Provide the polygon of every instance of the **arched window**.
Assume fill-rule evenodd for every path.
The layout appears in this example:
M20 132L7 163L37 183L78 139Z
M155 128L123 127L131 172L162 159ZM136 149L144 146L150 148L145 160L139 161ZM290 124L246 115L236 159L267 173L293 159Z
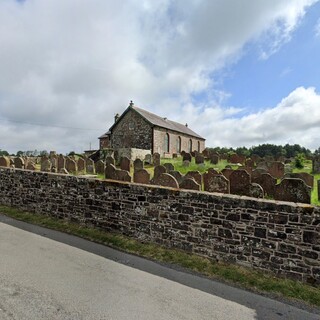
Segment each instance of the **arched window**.
M200 154L200 141L198 141L198 151Z
M169 152L169 134L167 133L165 134L164 143L164 152L170 153Z
M191 154L192 151L192 139L189 139L188 149Z
M180 153L181 151L181 138L179 135L177 138L177 153Z

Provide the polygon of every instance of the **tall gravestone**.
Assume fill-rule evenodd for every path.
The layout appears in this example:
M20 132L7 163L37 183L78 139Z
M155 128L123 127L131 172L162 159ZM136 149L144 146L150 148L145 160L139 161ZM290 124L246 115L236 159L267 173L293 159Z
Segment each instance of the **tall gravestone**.
M25 167L25 163L23 158L21 157L15 157L14 160L14 164L15 168L17 168L24 169Z
M158 153L154 153L153 156L153 164L155 167L160 165L160 154Z
M77 162L78 167L78 171L81 172L85 172L85 160L81 157L80 157Z
M120 166L121 170L124 170L130 172L131 161L130 160L128 157L121 157L120 162Z
M231 194L244 195L250 196L251 177L247 171L243 170L236 170L231 173L231 174L229 178L230 184L230 192Z
M74 160L69 157L67 157L66 160L66 170L71 173L74 174L76 174L78 170L77 168L77 164L75 160Z
M95 170L97 174L104 174L105 172L105 165L103 161L101 160L100 160L96 162L95 165Z
M135 172L143 169L144 168L143 161L141 159L137 158L133 163L134 171Z
M5 167L10 167L10 160L9 158L5 156L1 156L0 159L0 166Z

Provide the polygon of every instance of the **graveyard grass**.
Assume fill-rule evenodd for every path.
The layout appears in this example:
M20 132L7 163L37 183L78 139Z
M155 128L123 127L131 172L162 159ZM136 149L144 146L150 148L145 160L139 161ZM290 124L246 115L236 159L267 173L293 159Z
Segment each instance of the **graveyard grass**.
M66 220L61 220L38 214L27 212L4 206L0 206L0 212L13 218L52 229L71 234L127 252L134 254L153 260L179 266L193 272L230 284L255 292L263 294L276 299L281 297L298 302L306 303L308 305L320 307L320 292L319 288L299 282L287 279L279 278L267 273L230 264L212 261L206 258L191 254L175 249L169 249L155 244L147 243L143 243L129 238L116 233L110 233L72 223Z

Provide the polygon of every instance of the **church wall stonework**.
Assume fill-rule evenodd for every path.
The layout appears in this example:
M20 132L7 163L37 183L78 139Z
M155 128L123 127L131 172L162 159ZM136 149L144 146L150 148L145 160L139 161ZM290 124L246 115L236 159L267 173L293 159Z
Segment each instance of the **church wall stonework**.
M113 149L126 148L134 148L138 149L151 150L152 146L152 126L138 114L130 109L114 128L111 137L111 144Z
M192 151L196 151L201 152L205 149L205 141L186 135L182 133L175 132L170 130L158 127L154 127L153 144L153 153L158 152L162 157L166 153L165 146L165 137L168 132L169 136L169 154L178 153L182 151L189 152L189 142L191 138L192 144ZM179 152L177 143L179 136L181 139L181 149Z

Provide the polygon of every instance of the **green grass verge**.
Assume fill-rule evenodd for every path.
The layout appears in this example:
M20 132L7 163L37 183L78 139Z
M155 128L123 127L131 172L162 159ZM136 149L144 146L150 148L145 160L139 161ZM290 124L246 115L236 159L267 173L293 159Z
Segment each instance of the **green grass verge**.
M4 206L0 206L0 212L6 215L19 220L75 235L89 240L116 248L123 251L131 253L157 261L174 264L209 277L221 280L260 293L268 293L274 296L282 296L286 298L298 300L314 306L320 307L320 289L306 284L286 279L276 277L267 273L234 265L212 261L206 258L174 249L169 249L155 244L147 243L142 243L136 240L114 233L110 233L61 220L38 214L26 212L13 208Z

